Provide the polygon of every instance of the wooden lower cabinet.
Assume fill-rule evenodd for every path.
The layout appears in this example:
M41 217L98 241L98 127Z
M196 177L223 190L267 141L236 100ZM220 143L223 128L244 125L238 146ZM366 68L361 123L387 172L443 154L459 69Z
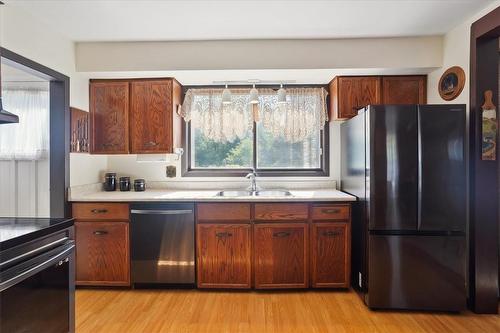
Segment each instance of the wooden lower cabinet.
M349 224L345 222L332 222L330 223L312 223L311 244L311 278L313 287L339 287L348 288L350 284L350 239Z
M75 222L76 254L76 285L83 285L112 286L130 286L129 236L129 227L128 222L124 222L108 221L104 222L98 221Z
M308 223L264 223L264 224L254 224L254 260L255 288L260 289L293 288L308 288Z
M251 224L197 224L197 284L199 288L251 288Z

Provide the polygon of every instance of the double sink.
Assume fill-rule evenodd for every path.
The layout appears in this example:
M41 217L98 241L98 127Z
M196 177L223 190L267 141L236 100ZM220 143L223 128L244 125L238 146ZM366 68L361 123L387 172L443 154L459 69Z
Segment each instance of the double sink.
M222 190L215 195L218 197L247 197L251 196L270 197L290 197L293 195L287 190L257 190L253 191L249 190Z

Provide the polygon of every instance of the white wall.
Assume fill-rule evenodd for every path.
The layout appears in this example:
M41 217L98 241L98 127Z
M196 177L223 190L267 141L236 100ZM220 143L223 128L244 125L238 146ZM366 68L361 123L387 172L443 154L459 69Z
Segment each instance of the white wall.
M76 72L75 59L75 50L74 43L62 35L60 31L55 31L39 22L37 18L17 7L8 4L1 6L0 27L0 40L1 46L50 68L60 72L70 77L70 105L88 111L88 78ZM99 182L98 170L105 168L107 164L107 158L103 156L97 156L81 155L76 158L71 153L70 162L71 185L78 185Z
M474 22L494 9L500 6L500 0L496 0L491 4L469 18L446 34L443 40L443 66L435 71L431 72L428 77L428 102L437 104L450 103L469 104L470 88L469 78L470 76L470 30L471 26ZM466 74L466 81L463 93L454 100L449 102L445 101L439 96L438 89L439 79L446 69L453 66L459 66L463 68Z
M222 181L241 181L243 178L227 177L211 177L207 178L203 177L181 177L181 161L176 159L176 155L168 155L166 162L137 162L137 155L109 155L107 168L111 171L117 172L119 176L129 176L133 178L144 178L148 181L181 181L198 182L213 181L217 182ZM330 122L329 126L330 132L330 177L293 177L294 180L300 179L306 181L337 181L339 184L340 176L340 122ZM175 165L177 169L177 176L174 178L166 178L166 165ZM264 177L268 181L279 182L281 181L286 182L292 179L284 177Z

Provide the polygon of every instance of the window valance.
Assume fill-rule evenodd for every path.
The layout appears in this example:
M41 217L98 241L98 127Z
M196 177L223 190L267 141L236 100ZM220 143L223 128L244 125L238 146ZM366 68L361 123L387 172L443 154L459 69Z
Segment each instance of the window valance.
M199 129L206 137L216 141L232 141L237 138L243 138L252 130L254 121L261 122L265 129L277 136L282 136L287 142L295 142L303 140L309 137L319 129L323 128L328 119L326 103L327 91L322 88L286 88L286 103L278 103L278 98L275 90L267 88L258 90L259 96L257 104L250 104L250 89L231 89L231 104L222 104L222 89L200 89L194 88L187 91L179 114L188 122L192 120L192 126Z

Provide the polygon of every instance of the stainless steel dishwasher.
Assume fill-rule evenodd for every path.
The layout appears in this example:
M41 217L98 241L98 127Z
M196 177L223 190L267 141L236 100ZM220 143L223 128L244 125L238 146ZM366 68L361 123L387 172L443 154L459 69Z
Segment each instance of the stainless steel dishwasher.
M194 207L193 203L139 203L131 205L131 273L132 283L136 286L156 284L195 284Z

